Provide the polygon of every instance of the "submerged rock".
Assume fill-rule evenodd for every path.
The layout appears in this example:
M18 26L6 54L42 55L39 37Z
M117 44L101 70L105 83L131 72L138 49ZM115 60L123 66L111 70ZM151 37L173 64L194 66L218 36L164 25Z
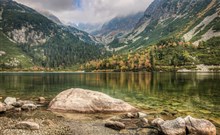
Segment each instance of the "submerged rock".
M125 129L125 124L122 123L117 121L109 121L105 123L105 126L109 128L111 128L117 130Z
M38 126L40 125L34 122L24 121L22 122L20 122L15 125L15 128L20 129L24 129L35 130L39 130L40 127Z
M4 101L5 104L7 105L11 105L16 102L16 98L12 97L7 97Z
M206 135L216 135L216 128L210 121L202 119L197 119L190 117L192 116L186 116L188 117L184 118L186 123L187 131L190 134Z
M39 97L38 100L39 103L45 103L46 99L43 97Z
M59 94L50 102L49 107L50 110L58 111L71 112L83 112L87 113L102 112L128 112L137 111L137 109L125 102L121 100L113 98L103 93L94 91L75 88L76 89L71 89L64 91Z

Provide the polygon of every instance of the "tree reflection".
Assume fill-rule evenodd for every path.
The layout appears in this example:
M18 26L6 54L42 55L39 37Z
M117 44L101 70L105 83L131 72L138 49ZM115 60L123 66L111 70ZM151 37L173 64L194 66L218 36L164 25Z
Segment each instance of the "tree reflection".
M57 94L63 90L71 88L84 88L103 92L112 96L118 98L131 102L148 106L162 107L165 106L171 107L175 109L191 109L195 110L199 108L200 109L212 111L213 113L220 112L220 96L220 78L219 74L209 73L156 73L134 72L129 72L127 73L40 73L36 74L32 73L8 74L0 74L0 96L5 96L26 97L24 98L42 96L52 98ZM174 106L171 104L175 104Z

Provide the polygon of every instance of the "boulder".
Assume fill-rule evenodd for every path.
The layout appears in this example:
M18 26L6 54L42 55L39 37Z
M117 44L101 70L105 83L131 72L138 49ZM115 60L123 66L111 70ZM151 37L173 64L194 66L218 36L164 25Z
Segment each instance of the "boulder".
M174 119L176 120L168 120L160 124L159 125L160 130L164 133L162 134L169 135L186 135L186 129L185 120L183 118L179 117L179 118Z
M24 129L35 130L39 130L40 126L39 128L39 124L35 123L36 122L23 121L18 123L15 125L15 128L20 129Z
M6 108L5 103L4 105L1 101L0 104L0 113L3 112L7 111L6 110Z
M165 122L164 120L160 118L158 118L154 119L151 123L152 126L160 127L158 126L162 124Z
M96 113L94 112L128 112L137 111L137 109L125 102L121 100L113 98L107 95L100 92L76 88L74 90L73 88L62 92L55 97L50 103L49 105L49 109L53 111L73 112Z
M186 127L189 134L208 135L216 135L216 128L210 121L202 119L197 119L190 117L192 116L186 116L188 117L184 118L186 123Z
M24 104L21 108L21 109L26 110L33 110L37 109L37 106L33 104Z
M12 97L7 97L4 101L5 104L7 105L11 105L16 102L16 98Z
M105 123L105 126L109 128L111 128L116 130L120 130L125 129L125 124L122 123L117 121L109 121Z

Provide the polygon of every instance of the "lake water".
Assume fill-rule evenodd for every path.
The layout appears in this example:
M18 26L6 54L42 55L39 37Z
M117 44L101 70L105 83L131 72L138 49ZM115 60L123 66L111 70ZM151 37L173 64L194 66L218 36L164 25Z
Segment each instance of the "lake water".
M177 112L182 115L190 115L207 118L213 120L220 121L220 73L147 73L142 72L138 73L0 73L0 97L13 96L25 99L32 99L41 96L51 99L63 90L71 88L83 88L102 92L114 97L124 100L140 108L148 110L155 110L159 113L165 111Z

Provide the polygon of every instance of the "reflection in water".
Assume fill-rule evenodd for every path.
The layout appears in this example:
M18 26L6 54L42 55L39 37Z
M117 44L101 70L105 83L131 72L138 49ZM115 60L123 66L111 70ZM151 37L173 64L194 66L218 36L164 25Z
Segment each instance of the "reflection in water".
M22 98L31 98L41 96L52 98L63 90L70 88L84 88L103 92L117 98L123 99L140 107L147 108L155 108L159 110L168 109L176 110L180 112L195 113L210 115L217 117L220 117L220 74L218 73L148 73L139 72L141 73L0 73L0 96L14 96Z

